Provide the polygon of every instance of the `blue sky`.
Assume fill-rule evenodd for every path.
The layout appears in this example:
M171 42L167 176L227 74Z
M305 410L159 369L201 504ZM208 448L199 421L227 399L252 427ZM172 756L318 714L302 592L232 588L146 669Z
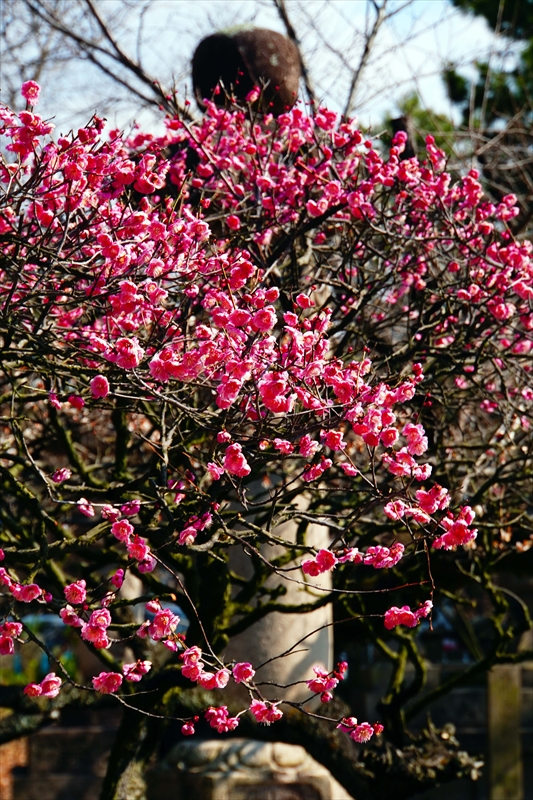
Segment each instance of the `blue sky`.
M406 94L417 90L424 105L440 113L452 113L440 76L443 65L450 61L457 63L464 74L472 73L472 61L505 50L505 40L496 40L484 20L464 16L445 0L388 0L388 10L396 13L381 27L356 97L355 114L363 125L378 128L386 112L394 112L396 103ZM147 71L168 87L174 80L182 98L191 97L189 64L196 45L202 37L216 30L239 24L250 24L285 31L271 0L151 0L126 0L128 12L114 32L125 49L134 55L138 52ZM289 12L302 41L302 48L312 73L319 98L328 106L340 111L344 107L352 69L358 63L364 44L364 33L374 18L371 4L365 0L286 0ZM40 110L45 116L54 115L59 129L65 131L72 125L79 125L97 109L103 109L111 125L125 128L135 118L143 127L157 125L157 112L139 111L137 102L119 91L90 64L73 60L44 82ZM103 15L110 19L124 8L124 0L100 0L99 6ZM143 27L139 37L141 18Z

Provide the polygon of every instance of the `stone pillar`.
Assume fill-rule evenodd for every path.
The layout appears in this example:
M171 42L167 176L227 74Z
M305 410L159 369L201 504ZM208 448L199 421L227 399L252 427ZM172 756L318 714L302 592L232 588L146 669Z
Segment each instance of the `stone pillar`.
M256 681L271 681L284 686L298 681L302 683L289 689L263 686L260 691L269 699L285 699L296 702L300 702L311 695L304 681L314 677L313 666L320 665L330 671L333 666L333 622L332 605L328 604L308 613L288 613L272 612L232 639L229 643L224 654L225 661L251 661L254 667L285 652L299 642L292 652L267 664L257 671ZM287 591L276 602L295 606L313 603L332 587L331 572L307 580L310 584L321 588L309 588L304 582L304 575L300 569L283 574L272 575L267 582L268 587L273 587L282 584ZM318 549L328 547L330 539L327 527L309 524L305 543ZM246 578L251 576L250 560L241 547L235 547L230 557L230 566ZM290 521L276 527L275 536L290 542L296 542L297 523ZM286 551L282 546L261 546L261 552L269 561ZM303 495L299 500L303 507L307 503Z
M488 711L488 752L489 794L490 800L524 800L523 773L520 730L521 702L521 665L510 664L494 665L488 674L487 679Z
M193 797L202 800L353 800L343 787L332 777L328 770L308 755L303 747L281 743L268 743L246 739L230 739L232 740L186 741L174 748L164 762L148 774L148 800L188 800Z

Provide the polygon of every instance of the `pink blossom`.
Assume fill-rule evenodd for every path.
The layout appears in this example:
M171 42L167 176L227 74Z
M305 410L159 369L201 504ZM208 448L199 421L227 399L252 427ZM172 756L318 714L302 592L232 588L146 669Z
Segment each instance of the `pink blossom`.
M273 441L274 447L280 452L285 455L292 453L294 448L291 442L276 437Z
M330 430L322 433L322 440L330 449L335 450L344 450L346 447L346 442L343 438L343 435L341 431Z
M93 686L95 690L103 694L110 694L116 692L120 687L123 681L123 677L121 674L114 672L101 672L98 676L94 676L92 679Z
M358 564L363 562L364 558L363 554L356 548L347 548L341 551L342 555L339 555L338 558L339 563L344 563L348 562Z
M98 650L106 650L112 644L107 634L105 628L102 628L97 625L92 625L86 622L82 625L81 634L81 638L90 643Z
M339 729L344 732L350 732L358 723L357 718L353 717L346 717L348 718L343 718L341 722L336 726L338 730Z
M10 655L14 653L14 645L13 638L5 635L0 635L0 655Z
M183 735L194 735L195 731L194 725L191 723L184 723L181 728L181 731Z
M64 624L73 627L82 627L84 624L83 620L79 617L76 611L69 605L68 605L60 610L59 614Z
M108 627L111 623L111 616L109 611L105 608L101 608L93 611L91 614L89 621L90 624L95 626L104 627L102 628Z
M310 434L306 434L301 437L299 445L299 451L301 455L305 458L312 458L320 446L318 442L311 439Z
M320 549L314 560L307 560L302 563L302 572L311 576L316 576L325 572L330 571L334 568L337 562L337 559L331 551L324 549Z
M126 545L129 556L139 561L145 561L150 555L150 550L147 542L138 535L134 535L130 541Z
M226 451L223 462L224 469L230 474L233 474L239 477L244 477L251 473L251 469L242 452L242 446L236 442L235 444L229 445Z
M116 340L112 353L107 356L109 360L111 360L124 369L134 369L139 365L144 355L144 351L135 336L130 339L122 337Z
M36 584L30 584L26 585L14 584L11 591L15 599L21 602L29 603L38 598L42 595L42 589Z
M381 431L380 436L380 440L384 447L392 447L396 442L399 436L398 432L396 428L390 427L392 428L387 428Z
M196 665L201 662L202 653L201 649L197 645L187 649L182 653L182 658L186 666Z
M101 605L103 608L107 608L112 604L116 597L116 593L112 591L109 591L102 597L100 601Z
M157 560L153 554L150 554L144 559L138 563L137 568L140 573L144 574L152 572L155 568L157 564Z
M72 473L70 469L66 468L62 468L55 471L52 476L52 480L56 483L59 484L71 478Z
M93 397L98 398L104 398L108 396L110 388L108 379L104 376L99 374L99 375L94 376L90 382L90 386L91 392Z
M242 662L235 664L232 671L235 682L238 683L249 682L255 676L255 671L250 663L246 662Z
M51 406L57 410L61 410L61 404L56 394L50 391L49 396L49 402Z
M322 571L314 558L311 560L307 560L302 563L302 571L306 574L312 577L316 577L322 573Z
M283 716L283 712L275 704L254 699L249 708L250 711L254 716L258 722L268 725L279 720Z
M316 677L306 682L308 687L312 692L320 694L324 692L329 692L337 686L340 681L319 665L313 667Z
M401 559L404 553L404 546L401 542L396 542L389 548L382 546L372 546L368 548L364 557L364 564L372 566L377 569L394 567Z
M359 475L359 471L353 464L345 462L339 463L339 465L346 475L350 477L355 477Z
M112 506L108 505L104 505L101 510L102 518L114 522L119 519L120 515L120 510Z
M41 88L39 84L32 80L28 80L22 84L21 91L22 96L29 104L33 106L37 104L39 99Z
M321 461L316 464L309 466L304 472L302 477L304 481L309 482L319 479L327 469L331 467L333 462L330 459L322 457Z
M254 104L260 98L261 94L261 90L259 86L254 86L248 93L245 98L247 103Z
M359 743L364 743L370 740L374 733L374 727L367 722L363 722L355 727L350 733L350 738Z
M288 374L285 372L267 372L259 383L259 393L265 407L274 413L278 414L290 412L293 406L294 400L292 396L287 394L289 390L288 381Z
M120 541L125 543L129 543L134 532L134 527L129 521L125 520L118 520L113 523L111 527L111 533Z
M408 440L408 450L411 455L422 455L428 448L428 440L422 425L418 424L407 423L404 427L402 431L403 436Z
M124 579L124 569L118 569L110 579L112 584L118 589L120 589L123 583Z
M167 608L163 608L155 614L154 620L150 624L148 628L148 632L151 638L157 641L162 639L171 635L179 624L180 618Z
M213 480L219 480L224 473L224 469L213 462L209 462L207 465L207 470L211 476Z
M81 498L81 499L77 501L78 511L79 509L80 513L87 517L94 517L95 513L94 509L90 502L85 498Z
M348 662L344 661L340 662L338 662L336 668L336 674L338 674L342 680L343 679L344 679L346 672L347 674L348 668Z
M407 506L402 500L395 500L397 501L392 501L385 505L383 509L384 513L392 520L398 520L403 517L404 517Z
M13 587L14 583L12 579L4 568L0 566L0 585L4 585L11 589Z
M422 509L429 514L434 514L437 510L446 508L449 504L450 500L450 496L448 490L437 484L436 484L428 491L422 490L417 490L415 494L417 501Z
M92 612L89 622L83 624L81 631L82 639L91 643L98 649L107 649L110 645L110 641L107 635L106 630L111 623L111 617L107 609L98 609Z
M141 502L137 499L126 502L120 507L120 511L126 516L135 516L139 511L141 506Z
M322 571L328 571L332 570L337 562L337 560L333 553L329 550L325 549L320 549L317 554L316 561Z
M385 614L384 619L384 624L387 629L390 630L398 625L403 625L409 627L417 626L418 620L415 615L407 605L401 608L394 606L389 609Z
M296 296L295 301L300 308L305 309L311 307L315 305L314 301L306 295L301 293Z
M135 662L123 665L123 673L126 680L133 682L139 682L145 674L149 672L152 666L152 662L139 660Z
M225 688L229 681L230 675L229 671L227 669L223 668L214 673L205 672L201 672L198 678L198 683L204 688L208 690L221 689Z
M407 605L400 608L394 606L385 613L384 620L385 627L390 630L398 625L403 625L409 627L415 627L419 622L421 618L427 617L431 610L433 605L431 601L426 601L419 609L413 612Z
M24 689L24 694L30 697L39 697L42 693L42 688L40 684L31 683L26 685Z
M239 717L229 717L228 710L226 706L221 707L209 707L205 713L205 716L211 727L215 729L220 733L225 733L235 729L239 723Z
M234 215L231 215L226 218L226 223L230 230L235 231L239 230L241 226L240 221L238 217Z
M430 515L424 511L420 508L415 506L406 508L406 515L410 517L415 521L421 524L427 524L431 519Z
M258 310L252 317L251 323L254 330L262 332L269 332L276 325L277 318L275 310L273 306L267 306Z
M53 698L58 695L62 684L62 679L56 676L57 675L53 672L46 675L41 682L41 696L49 698Z
M83 603L86 598L86 581L82 579L67 585L64 589L65 599L70 603L77 604Z
M469 527L469 524L463 519L458 519L452 522L448 526L446 523L452 520L441 520L441 525L447 528L446 532L433 541L433 547L437 549L442 549L449 550L461 545L465 545L475 540L477 536L477 529Z
M68 397L68 401L71 406L79 410L84 407L85 403L84 399L80 396L76 395L72 395Z
M23 627L21 623L11 621L7 620L6 622L0 625L0 635L5 635L11 637L17 637L22 633Z

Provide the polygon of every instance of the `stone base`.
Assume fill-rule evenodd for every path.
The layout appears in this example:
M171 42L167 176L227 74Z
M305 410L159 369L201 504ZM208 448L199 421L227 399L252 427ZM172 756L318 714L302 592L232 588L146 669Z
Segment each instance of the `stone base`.
M233 739L229 740L187 741L174 748L164 762L148 774L148 800L188 800L192 797L204 800L353 800L343 787L335 780L328 770L313 759L303 747L281 743L262 742L248 739Z

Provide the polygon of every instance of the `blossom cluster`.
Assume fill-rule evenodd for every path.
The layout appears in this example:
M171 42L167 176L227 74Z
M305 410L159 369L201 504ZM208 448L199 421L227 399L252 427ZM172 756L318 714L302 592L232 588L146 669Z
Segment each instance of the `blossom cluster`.
M302 583L332 572L350 577L358 565L394 571L424 543L429 554L476 547L475 509L456 496L465 474L448 472L435 456L440 429L430 414L433 387L452 386L461 417L449 442L448 465L462 444L457 429L471 435L470 420L497 418L506 402L506 432L497 428L477 447L496 473L503 463L495 448L506 436L517 452L532 415L533 287L532 245L513 238L507 224L517 214L516 197L487 202L476 170L455 181L447 170L445 156L428 136L425 162L400 158L406 139L398 133L387 157L350 122L321 107L312 118L296 107L274 121L208 105L204 118L196 125L168 117L165 135L108 133L98 116L72 135L51 137L53 126L34 112L40 88L31 81L24 85L25 112L0 109L0 129L9 156L0 158L0 306L6 321L6 418L6 468L22 509L30 491L41 511L39 534L27 523L36 548L19 560L18 537L5 538L8 567L0 570L9 603L41 603L97 651L113 649L120 590L129 573L146 582L148 619L128 632L142 652L161 644L186 678L206 690L225 690L232 680L250 692L249 706L232 717L226 705L208 707L204 719L221 734L235 729L246 710L263 725L281 719L283 699L264 700L251 661L225 663L207 647L183 641L178 613L158 600L154 586L171 595L168 584L192 605L212 596L198 564L208 551L227 573L226 550L239 545L266 572L282 574L283 559L270 563L260 552L264 542L280 546L277 528L257 523L266 506L282 519L334 518L341 532L332 545L313 548L303 540L284 543ZM155 668L147 657L92 676L92 689L113 696L127 680L131 690ZM392 606L382 615L385 628L414 627L431 613L431 600L414 609ZM347 670L343 662L331 673L318 664L305 684L326 703ZM66 580L39 573L45 543L57 558L67 557ZM382 728L349 716L337 727L363 743ZM23 626L7 618L0 626L0 655L11 655ZM62 682L52 673L24 690L31 697L56 697ZM361 496L358 518L386 534L362 544L349 516ZM81 562L89 552L98 566L94 576ZM235 597L246 581L239 576L225 598ZM55 438L49 449L39 443L49 430ZM181 729L190 736L198 719L192 717ZM434 363L447 364L441 384ZM19 419L31 419L21 441ZM16 470L25 463L25 490Z

